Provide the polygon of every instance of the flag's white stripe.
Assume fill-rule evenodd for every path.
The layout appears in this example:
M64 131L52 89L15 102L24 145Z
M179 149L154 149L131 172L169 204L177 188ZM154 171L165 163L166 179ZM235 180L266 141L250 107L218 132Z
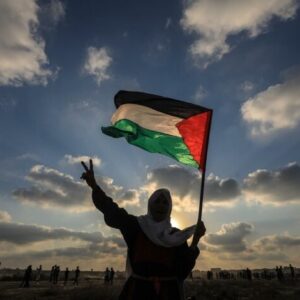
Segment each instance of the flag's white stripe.
M175 136L181 137L180 133L175 125L179 122L183 120L182 118L175 117L155 110L148 107L142 105L132 104L122 104L116 111L113 115L111 119L112 125L113 125L118 121L123 119L127 119L136 123L144 128L155 131Z

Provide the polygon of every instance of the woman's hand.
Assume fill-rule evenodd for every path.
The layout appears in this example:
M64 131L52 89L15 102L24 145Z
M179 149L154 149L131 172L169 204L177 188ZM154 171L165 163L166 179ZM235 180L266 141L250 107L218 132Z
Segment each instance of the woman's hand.
M193 237L192 244L191 242L191 247L194 248L196 247L201 237L205 235L206 229L204 224L203 221L199 221L201 222L197 223Z
M97 184L94 176L93 163L91 158L89 162L90 164L90 169L88 169L88 168L84 162L82 160L81 163L82 165L86 172L82 173L81 179L85 180L88 185L93 189L95 189L97 186Z

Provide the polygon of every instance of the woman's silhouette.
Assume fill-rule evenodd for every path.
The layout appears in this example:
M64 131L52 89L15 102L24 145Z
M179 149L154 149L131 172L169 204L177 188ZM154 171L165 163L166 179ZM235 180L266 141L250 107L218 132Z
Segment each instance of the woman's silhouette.
M172 201L169 191L165 189L160 189L154 192L150 197L148 201L148 211L146 215L138 217L128 214L126 210L120 207L109 197L104 192L97 184L94 175L92 159L90 162L90 169L82 162L85 171L81 176L93 190L92 195L93 201L95 205L104 215L104 219L107 225L120 230L128 247L126 270L128 277L120 296L119 299L142 300L163 300L168 299L176 300L183 299L183 281L190 273L194 266L199 253L197 245L200 239L205 233L205 227L202 221L195 231L195 225L182 230L171 227L170 218L172 207ZM193 244L189 247L186 240L194 233Z

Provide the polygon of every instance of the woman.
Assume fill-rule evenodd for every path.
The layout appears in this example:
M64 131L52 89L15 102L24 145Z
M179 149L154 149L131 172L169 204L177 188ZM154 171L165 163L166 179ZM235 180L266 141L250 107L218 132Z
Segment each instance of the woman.
M120 207L109 197L104 192L97 184L94 175L92 159L90 162L90 169L82 162L85 171L81 176L93 190L92 195L93 201L95 205L104 215L104 219L107 225L120 230L128 247L127 256L126 270L128 277L120 296L119 300L165 300L170 299L175 300L179 300L183 299L183 281L189 275L193 268L199 253L197 245L200 239L205 233L205 227L202 221L199 227L192 226L183 230L179 230L171 227L170 218L172 207L172 201L169 191L165 189L161 189L154 192L148 200L148 211L146 215L138 217L128 214L126 210ZM189 248L186 241L194 233L193 242Z

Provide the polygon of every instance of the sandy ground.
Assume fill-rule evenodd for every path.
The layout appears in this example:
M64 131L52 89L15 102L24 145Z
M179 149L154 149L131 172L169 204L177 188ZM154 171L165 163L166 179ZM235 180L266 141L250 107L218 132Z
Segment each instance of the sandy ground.
M300 300L300 281L293 281L282 283L275 281L266 281L266 280L247 282L249 281L227 280L219 280L207 281L193 280L195 281L188 280L185 284L186 296L195 296L197 300L213 299L220 300L246 300L250 299L257 300L266 300L270 299L275 300L279 299ZM46 281L40 282L38 285L33 282L30 288L19 288L20 282L0 282L0 299L12 299L17 300L22 299L29 300L47 300L51 299L82 300L116 300L125 281L118 280L112 285L104 285L102 281L81 281L78 287L71 284L64 286L60 283L53 285Z

